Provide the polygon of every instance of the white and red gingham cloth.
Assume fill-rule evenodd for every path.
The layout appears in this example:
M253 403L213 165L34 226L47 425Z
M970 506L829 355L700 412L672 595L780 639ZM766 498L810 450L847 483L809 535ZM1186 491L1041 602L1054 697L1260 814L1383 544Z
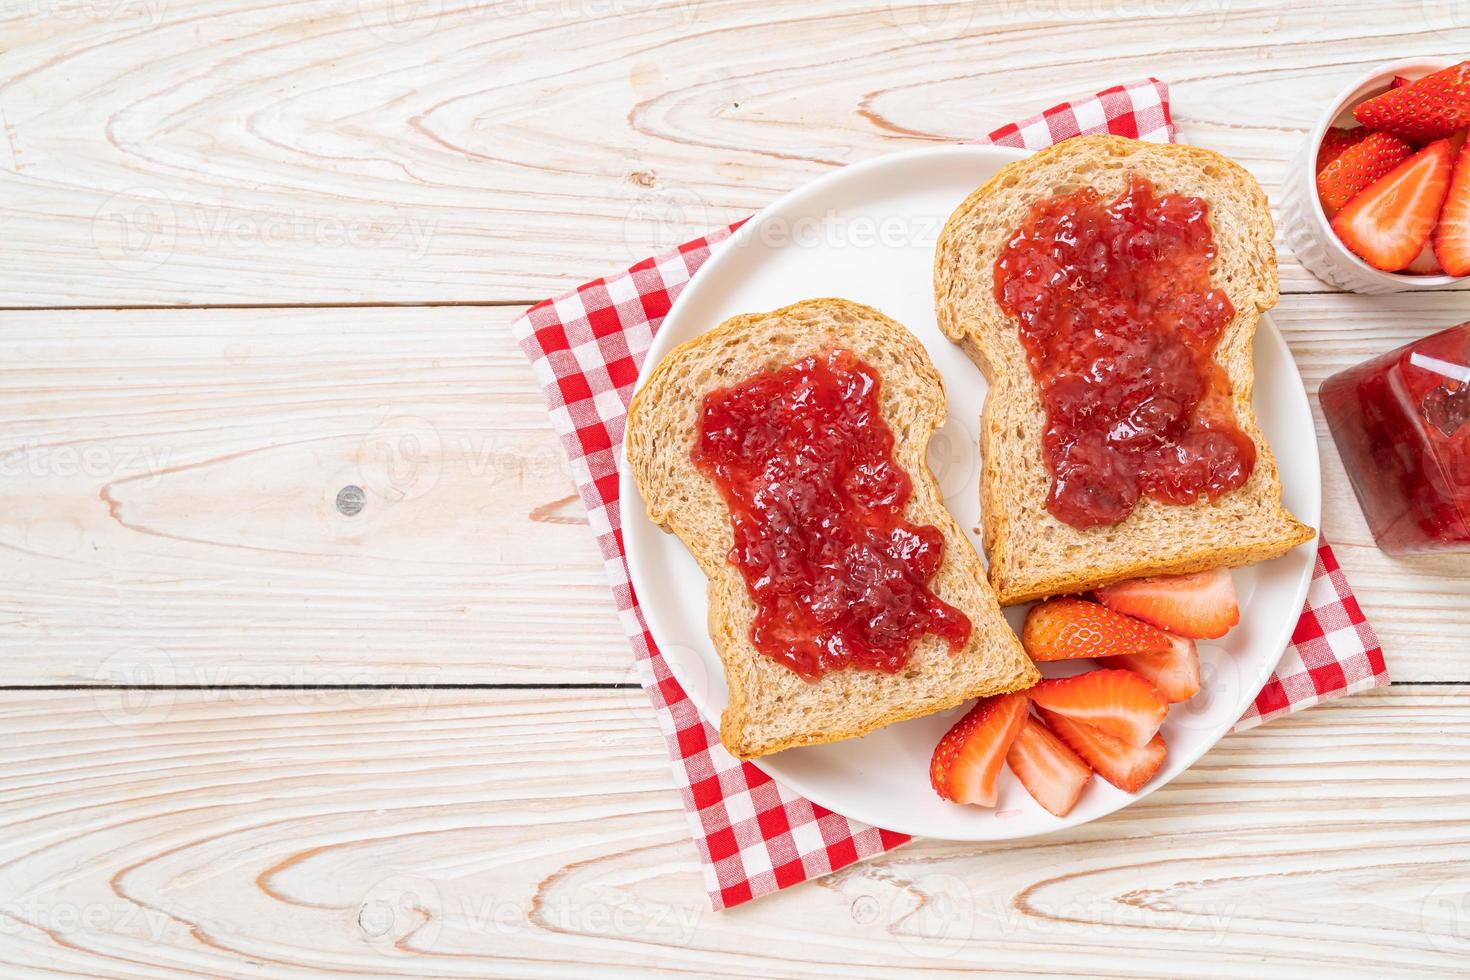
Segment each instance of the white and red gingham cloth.
M642 684L652 701L672 757L674 774L689 814L714 908L727 908L897 847L909 837L846 819L781 787L753 765L736 760L720 746L717 729L701 716L670 673L647 628L629 583L621 532L618 462L627 406L646 351L675 298L736 224L531 307L513 326L545 392L553 424L564 443L609 575L624 629L632 640ZM1327 544L1323 541L1302 617L1276 672L1236 728L1245 728L1335 697L1388 683L1382 652ZM997 130L980 142L1038 149L1075 135L1105 132L1163 143L1175 140L1165 84L1149 79L1107 90Z

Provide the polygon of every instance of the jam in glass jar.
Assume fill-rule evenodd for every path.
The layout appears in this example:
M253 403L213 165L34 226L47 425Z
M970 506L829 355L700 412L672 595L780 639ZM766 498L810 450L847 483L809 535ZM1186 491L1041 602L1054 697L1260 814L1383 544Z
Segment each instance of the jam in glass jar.
M1411 343L1327 378L1320 388L1320 403L1365 516L1379 547L1389 554L1470 549L1470 325L1469 321Z

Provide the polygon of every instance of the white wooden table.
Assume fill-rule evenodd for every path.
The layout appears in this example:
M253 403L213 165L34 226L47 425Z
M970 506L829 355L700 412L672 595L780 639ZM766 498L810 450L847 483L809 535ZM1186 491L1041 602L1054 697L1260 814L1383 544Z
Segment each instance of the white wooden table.
M1470 54L1470 7L1460 3L1101 0L990 4L815 0L331 0L278 4L205 0L38 0L0 8L0 665L0 973L139 976L550 975L683 969L707 976L1073 971L1138 975L1464 972L1470 968L1470 572L1464 559L1393 561L1375 550L1324 434L1325 529L1385 647L1395 685L1228 738L1175 783L1115 817L1022 846L924 843L727 913L711 913L653 717L637 687L584 516L530 373L506 328L527 303L738 216L828 169L927 141L953 141L1069 97L1150 73L1169 81L1185 136L1239 158L1274 196L1317 109L1352 75L1393 57ZM1377 298L1342 295L1314 280L1282 249L1281 325L1312 392L1328 373L1470 314L1466 291Z

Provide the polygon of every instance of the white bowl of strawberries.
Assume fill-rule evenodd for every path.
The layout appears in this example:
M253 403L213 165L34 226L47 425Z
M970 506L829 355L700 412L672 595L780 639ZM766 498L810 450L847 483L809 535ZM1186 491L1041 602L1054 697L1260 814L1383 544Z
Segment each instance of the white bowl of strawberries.
M1349 85L1309 133L1288 180L1282 206L1285 238L1304 266L1321 280L1355 292L1382 293L1449 286L1470 275L1470 152L1463 147L1470 122L1470 61L1415 59L1386 64Z

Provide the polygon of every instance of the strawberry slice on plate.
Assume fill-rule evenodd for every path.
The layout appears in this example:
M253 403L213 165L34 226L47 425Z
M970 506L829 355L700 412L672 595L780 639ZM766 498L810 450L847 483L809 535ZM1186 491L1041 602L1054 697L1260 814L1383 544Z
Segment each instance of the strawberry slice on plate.
M1462 142L1454 163L1450 185L1432 237L1433 257L1442 271L1450 275L1459 276L1470 274L1470 142Z
M1194 639L1220 638L1239 621L1238 599L1229 569L1215 570L1176 576L1156 576L1125 581L1097 589L1095 593L1102 604L1115 612L1138 619L1163 631ZM1166 653L1162 648L1150 652Z
M1168 702L1148 679L1130 670L1102 669L1069 677L1043 680L1027 692L1037 706L1091 726L1136 746L1146 746L1156 734L1167 716Z
M1324 164L1317 176L1317 187L1324 211L1330 217L1363 190L1414 154L1414 148L1409 142L1397 136L1383 132L1365 131L1366 135L1355 144L1343 148L1335 158Z
M1028 613L1021 632L1022 644L1034 661L1045 662L1145 652L1164 653L1169 647L1168 638L1160 631L1127 615L1122 615L1094 602L1065 596L1036 604Z
M1390 90L1356 105L1353 116L1365 126L1388 131L1416 142L1426 142L1443 138L1456 130L1470 125L1470 61L1465 61Z
M1386 271L1400 271L1418 256L1433 229L1449 188L1452 165L1450 142L1442 139L1432 143L1367 187L1338 212L1331 222L1333 230L1347 247L1371 266Z
M931 785L942 798L958 803L994 806L996 802L998 777L1012 743L1028 718L1029 700L1025 693L1013 693L982 699L944 735L936 747L931 760Z
M1028 717L1007 753L1006 762L1033 798L1046 810L1056 816L1063 817L1073 808L1092 775L1092 769L1037 719Z
M1156 735L1144 746L1138 747L1060 714L1042 709L1042 715L1049 727L1096 772L1113 785L1126 792L1137 792L1159 771L1166 757L1166 745L1162 735Z
M1397 89L1410 84L1410 79L1404 76L1399 75L1395 75L1391 82L1390 89Z
M1201 689L1200 663L1195 641L1184 637L1169 635L1171 649L1165 654L1144 653L1103 658L1098 662L1105 667L1130 670L1151 681L1168 703L1187 701Z
M1338 158L1344 151L1360 142L1372 132L1365 127L1346 128L1342 127L1329 127L1319 147L1316 162L1315 172L1320 174L1327 164Z

